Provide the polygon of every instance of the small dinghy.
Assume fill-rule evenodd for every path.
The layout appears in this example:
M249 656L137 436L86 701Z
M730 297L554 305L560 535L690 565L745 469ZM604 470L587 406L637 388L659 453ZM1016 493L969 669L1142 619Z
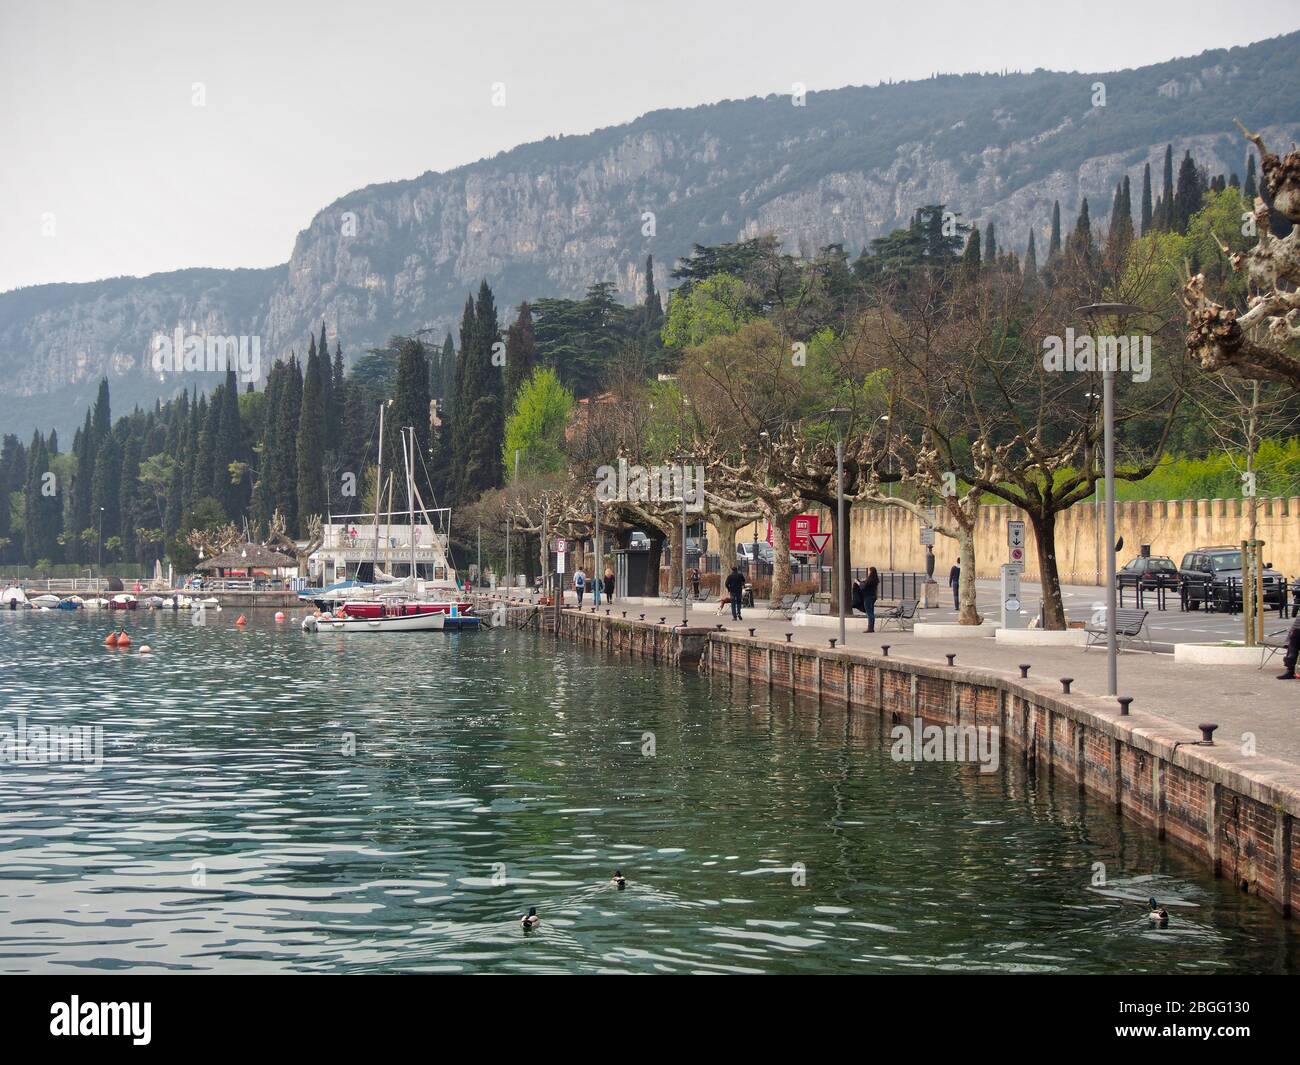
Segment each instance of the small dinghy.
M84 605L87 610L101 610L107 608L109 604L108 601L102 598L92 598L85 600Z

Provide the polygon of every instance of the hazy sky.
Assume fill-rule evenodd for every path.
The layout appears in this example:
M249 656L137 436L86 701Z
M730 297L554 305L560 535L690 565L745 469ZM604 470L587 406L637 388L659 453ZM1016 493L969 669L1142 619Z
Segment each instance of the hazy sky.
M650 5L602 0L363 0L82 0L0 0L0 288L203 266L266 266L287 261L296 233L330 201L357 187L449 168L549 134L582 132L631 119L647 111L783 91L800 81L811 90L926 77L931 73L1013 69L1114 70L1259 39L1300 28L1300 0L1244 8L1217 0L1100 0L1093 2L930 0L923 4L858 0L666 0ZM505 84L505 107L492 106L493 83Z

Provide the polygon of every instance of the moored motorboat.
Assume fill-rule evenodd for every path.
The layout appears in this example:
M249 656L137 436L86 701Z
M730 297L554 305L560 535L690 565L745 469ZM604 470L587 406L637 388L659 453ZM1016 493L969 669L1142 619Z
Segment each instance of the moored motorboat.
M109 601L109 608L115 610L136 610L138 605L136 597L128 593L120 593L112 597Z
M29 600L34 607L43 608L55 608L59 606L61 600L58 596L51 593L44 593Z
M351 614L346 612L347 603L339 612L305 616L302 622L302 631L357 633L436 631L444 629L447 614L433 608L431 604L395 603L391 604L367 604L360 605L379 608L375 610L368 609L361 613Z

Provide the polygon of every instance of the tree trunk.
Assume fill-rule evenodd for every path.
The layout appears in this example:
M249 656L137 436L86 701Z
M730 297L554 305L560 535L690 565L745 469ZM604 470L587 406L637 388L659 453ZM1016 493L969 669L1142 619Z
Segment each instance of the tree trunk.
M982 623L982 618L977 611L976 596L976 571L974 537L974 530L959 526L958 533L959 554L960 558L959 599L960 607L958 623L962 625L978 625Z
M717 532L719 540L716 549L720 557L721 570L724 574L729 571L730 566L735 560L735 548L737 533L742 523L719 514L710 515L710 520Z
M1030 511L1028 516L1035 533L1044 615L1044 627L1048 630L1059 631L1067 628L1060 588L1059 574L1055 549L1055 539L1056 511L1040 516Z
M774 567L769 599L776 604L789 589L791 582L791 564L789 526L790 516L773 513L768 517L772 530L772 541L774 553Z

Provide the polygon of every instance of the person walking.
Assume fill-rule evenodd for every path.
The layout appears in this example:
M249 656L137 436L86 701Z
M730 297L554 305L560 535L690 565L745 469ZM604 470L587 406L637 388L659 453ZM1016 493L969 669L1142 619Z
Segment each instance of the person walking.
M868 633L875 632L875 606L878 595L879 583L879 575L876 567L870 566L862 586L863 608L868 620Z
M584 595L586 587L586 576L584 570L580 567L575 571L573 579L574 587L576 592L578 609L582 609Z
M733 565L725 583L725 587L730 597L732 620L742 620L741 609L741 604L745 580L738 567Z
M948 582L952 592L955 611L960 611L960 595L959 597L961 566L959 558L951 568Z
M692 597L697 600L700 598L700 587L701 577L697 566L691 570L689 576L692 592Z
M607 603L612 606L614 601L615 574L610 566L606 565L603 578L603 585Z

